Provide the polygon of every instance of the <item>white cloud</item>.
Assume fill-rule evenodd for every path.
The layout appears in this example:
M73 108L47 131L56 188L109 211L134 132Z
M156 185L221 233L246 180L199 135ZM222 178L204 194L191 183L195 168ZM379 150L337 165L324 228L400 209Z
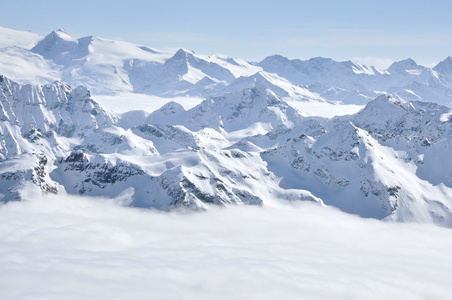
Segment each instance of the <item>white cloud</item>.
M42 197L29 195L29 201L9 203L0 207L0 289L5 299L386 299L447 299L452 291L450 280L452 269L450 230L427 225L385 223L373 220L365 220L327 208L304 203L295 206L283 205L271 208L243 207L216 208L204 213L169 213L120 207L107 200L60 196Z

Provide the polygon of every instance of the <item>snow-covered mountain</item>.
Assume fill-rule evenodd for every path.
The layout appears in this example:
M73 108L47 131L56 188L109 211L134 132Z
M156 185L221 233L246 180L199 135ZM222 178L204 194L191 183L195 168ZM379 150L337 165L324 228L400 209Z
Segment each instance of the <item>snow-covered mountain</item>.
M18 71L15 67L19 65L30 65L35 69L41 69L40 75L36 74L35 80L30 76L21 82L34 83L44 83L46 78L51 81L59 80L73 86L84 85L97 94L113 94L126 91L170 97L180 95L187 95L206 96L211 94L212 90L219 91L231 82L240 77L253 75L262 69L240 59L234 59L222 56L201 56L180 48L176 53L156 50L148 47L90 36L77 39L72 38L63 28L52 32L40 40L32 33L20 33L27 35L30 42L17 46L14 39L6 39L1 43L0 56L10 55L14 49L18 62L1 59L3 74L11 78L23 79L17 75ZM2 28L0 32L5 32L12 36L11 30Z
M349 61L341 62L319 57L304 61L297 59L289 59L278 55L270 56L258 63L250 63L244 60L217 55L199 55L184 49L175 52L158 50L145 46L91 36L75 39L62 29L54 31L44 37L28 32L0 28L0 73L21 83L44 84L57 80L72 86L84 85L95 95L115 95L126 92L138 93L163 97L190 96L199 97L220 96L227 92L233 92L263 84L280 97L306 101L337 101L347 104L358 104L363 105L382 94L391 94L407 101L421 101L434 102L449 106L452 102L452 65L450 57L441 62L433 68L428 68L418 65L411 59L396 62L386 70L381 70Z
M310 191L326 203L363 216L381 219L385 218L400 221L444 222L450 226L452 185L451 176L452 166L448 163L447 154L452 150L451 137L452 124L450 120L451 109L436 104L421 102L404 103L391 97L381 96L371 102L357 115L336 118L318 125L325 129L321 135L308 135L305 131L270 150L266 151L262 156L269 164L269 170L282 177L281 186L287 188L296 186L300 188L310 187Z
M451 78L452 66L447 59L432 69L417 65L412 59L408 59L394 63L386 70L379 70L375 68L362 65L349 61L341 62L319 57L304 61L296 59L291 60L278 55L266 58L258 64L265 71L275 73L295 84L303 85L308 89L326 99L346 103L362 104L382 94L389 93L410 101L418 100L438 103L450 106L452 102L452 83Z
M0 196L3 202L19 199L23 185L32 186L38 191L111 197L123 205L164 209L183 206L195 209L205 209L207 204L226 205L270 205L274 201L294 201L307 200L334 206L351 213L386 220L424 222L452 227L452 166L447 160L452 147L452 109L436 104L421 102L408 102L384 95L372 101L361 111L355 115L332 118L305 117L270 90L261 85L216 97L211 97L189 110L171 101L151 114L134 110L119 116L109 112L94 100L86 88L73 88L58 82L41 86L18 84L3 76L0 80L1 129Z
M433 69L435 71L444 75L450 79L452 79L452 57L450 56L444 60L437 64Z
M208 118L204 108L209 106L208 101L186 113L187 122L198 129L194 132L181 125L143 123L135 126L127 126L128 122L106 111L92 98L87 90L81 87L74 90L58 82L43 86L19 85L2 76L0 98L2 107L0 152L2 156L0 184L2 201L18 199L22 185L29 182L46 192L63 192L113 197L119 199L127 199L127 205L145 207L168 208L181 205L196 209L204 207L204 203L225 204L262 204L265 199L306 199L322 202L305 190L279 188L277 178L266 170L266 165L257 152L245 152L238 149L225 149L232 144L223 134L210 128L199 129L198 120ZM260 91L248 91L252 96L244 96L244 101L264 102L260 104L269 122L282 116L273 116L272 107L266 107L267 101L275 101L275 108L292 109L282 103L270 92ZM251 107L247 107L239 115L246 120ZM167 106L155 113L163 113ZM222 120L219 114L216 119Z

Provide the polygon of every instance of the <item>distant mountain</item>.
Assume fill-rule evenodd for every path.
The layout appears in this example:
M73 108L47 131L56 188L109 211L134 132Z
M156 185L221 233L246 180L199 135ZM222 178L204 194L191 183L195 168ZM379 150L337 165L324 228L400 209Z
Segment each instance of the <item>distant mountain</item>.
M407 101L428 101L450 106L452 102L452 58L447 58L432 69L418 65L411 59L393 63L386 71L349 61L341 62L319 57L307 60L289 59L278 55L270 56L258 63L250 63L240 59L214 55L199 55L184 49L174 52L162 51L144 46L90 36L76 39L72 37L63 29L55 30L43 38L33 33L0 28L0 34L5 37L0 39L0 69L2 74L23 83L43 84L58 80L72 86L84 85L96 95L101 94L114 95L125 92L140 93L170 98L178 96L192 96L205 98L211 96L217 96L264 84L278 96L305 101L337 101L347 104L364 104L380 95L391 94Z
M256 73L261 69L242 60L219 56L199 56L187 50L180 49L175 53L156 50L148 47L90 36L77 39L72 38L63 28L50 33L32 47L23 49L16 55L21 58L26 54L34 55L34 59L22 64L37 67L43 67L43 60L49 65L42 68L41 73L46 74L53 80L59 80L73 86L85 85L96 94L112 94L127 91L170 97L181 95L207 96L211 94L211 89L220 90L240 76L248 76ZM5 75L16 78L15 70L10 70L9 63L5 60ZM15 41L9 41L12 45ZM3 54L0 48L0 56ZM25 82L33 82L32 79Z
M207 99L188 111L172 101L151 114L133 110L120 116L106 110L94 100L85 87L72 88L59 82L41 86L18 84L1 75L0 80L0 202L20 199L23 187L28 186L42 192L81 194L113 198L118 204L163 209L186 207L193 209L208 209L208 205L269 205L274 201L308 201L335 206L345 211L367 217L404 222L432 223L452 227L452 180L449 156L452 149L452 113L450 108L428 102L408 102L386 95L369 102L363 110L354 115L332 118L304 117L269 89L261 85Z
M245 76L256 73L259 69L252 65L244 61L216 56L199 56L189 51L180 48L174 55L161 64L155 62L147 63L137 63L131 60L125 70L133 76L129 76L134 84L134 91L150 94L171 97L169 96L186 95L199 96L203 97L220 92L238 77ZM145 81L142 80L142 76L146 77L145 73L152 77Z
M433 70L446 76L450 79L452 79L452 57L449 56L444 60L437 64L433 69Z
M377 74L383 74L384 72L380 71L373 67L364 66L350 61L342 62L338 62L328 58L317 57L306 61L298 60L299 59L290 60L279 55L274 55L266 58L256 65L261 67L266 71L277 74L296 84L309 85L322 83L323 84L331 86L342 85L351 77L363 78ZM349 87L358 88L354 83L350 83Z
M150 124L163 122L173 124L182 125L191 130L196 131L206 128L211 128L221 132L230 132L250 128L259 123L259 132L268 131L275 129L282 128L289 130L299 123L301 116L297 111L279 98L269 89L265 86L261 85L253 88L226 94L220 97L210 97L192 109L185 111L182 107L171 104L165 106L149 115L145 122ZM168 113L171 106L171 114Z
M258 64L265 71L278 74L279 76L287 79L293 83L305 86L310 91L318 94L323 98L334 101L339 101L346 103L362 104L384 93L390 93L410 101L421 100L439 103L450 106L452 102L452 83L451 78L437 71L442 67L432 69L417 65L412 59L408 59L394 63L386 70L382 71L372 67L365 66L349 61L341 62L319 57L304 61L296 59L291 60L278 55L266 58ZM445 61L442 71L452 70Z
M82 85L86 86L96 93L112 93L126 91L133 91L134 87L131 83L126 70L124 70L124 66L128 60L133 59L163 63L172 54L141 46L118 41L114 41L91 36L75 39L71 37L68 33L61 29L52 32L34 46L30 51L40 55L55 64L61 78L54 78L75 86Z

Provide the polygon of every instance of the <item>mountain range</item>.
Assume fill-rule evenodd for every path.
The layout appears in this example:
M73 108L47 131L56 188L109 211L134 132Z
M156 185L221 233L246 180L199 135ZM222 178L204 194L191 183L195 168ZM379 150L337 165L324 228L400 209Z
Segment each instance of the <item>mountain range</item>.
M76 39L72 37L63 29L56 30L43 37L33 33L0 28L0 55L0 67L2 74L21 83L45 84L57 80L73 86L83 85L90 89L94 95L115 94L122 92L129 92L168 97L187 95L201 97L220 96L226 92L234 92L253 85L266 85L279 97L303 100L326 101L363 105L382 94L388 93L408 101L428 101L450 106L452 102L452 58L448 57L432 68L421 66L409 59L393 63L386 71L349 61L341 62L319 57L307 60L289 59L278 55L270 56L257 63L219 55L198 55L182 48L175 52L158 50L143 46L91 36Z
M337 207L343 211L370 218L406 222L434 223L443 226L452 227L452 164L448 158L452 148L452 130L451 89L452 59L448 58L433 68L422 67L410 59L395 63L386 70L323 58L315 58L305 61L271 55L258 64L221 56L204 56L182 49L172 53L137 45L94 37L74 38L61 29L44 36L2 28L0 43L0 167L0 201L20 200L24 185L39 192L79 194L113 198L120 205L166 209L185 207L196 210L208 209L209 205L271 205L276 201L308 201ZM168 97L168 103L153 112L131 111L121 114L108 110L96 101L96 95L121 93L122 91ZM360 103L364 108L356 114L330 118L305 116L287 101L327 103ZM206 98L190 110L170 99L181 94Z

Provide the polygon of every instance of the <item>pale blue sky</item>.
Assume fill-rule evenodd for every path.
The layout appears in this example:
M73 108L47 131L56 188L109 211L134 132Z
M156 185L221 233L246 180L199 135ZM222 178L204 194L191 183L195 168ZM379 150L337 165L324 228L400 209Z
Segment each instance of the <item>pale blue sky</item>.
M330 57L339 60L355 59L359 61L385 65L391 61L411 57L419 63L430 66L452 54L452 0L411 1L391 0L367 1L348 0L286 1L247 0L235 1L174 0L156 1L81 0L75 1L33 0L0 0L0 26L33 31L44 35L55 29L63 27L74 37L93 35L137 43L160 49L183 47L201 54L213 54L220 53L253 61L259 61L268 55L279 54L292 58L306 59L317 56Z

